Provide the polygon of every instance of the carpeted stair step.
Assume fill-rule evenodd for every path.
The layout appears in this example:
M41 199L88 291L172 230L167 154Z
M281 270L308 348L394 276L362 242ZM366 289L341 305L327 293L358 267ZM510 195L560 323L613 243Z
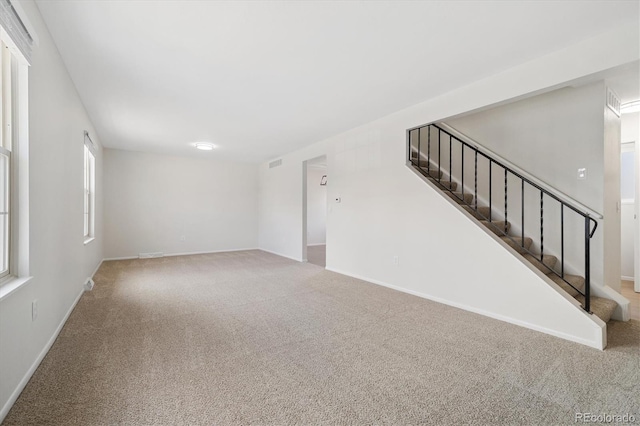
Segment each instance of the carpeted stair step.
M489 207L482 206L478 206L477 211L475 210L474 206L469 206L463 205L462 207L477 219L480 220L487 220L489 216ZM498 219L495 217L491 218L494 219Z
M545 273L548 273L550 269L554 268L557 262L557 257L550 255L543 255L543 259L541 263L539 259L541 257L537 256L535 257L529 254L523 256L538 269Z
M428 175L428 177L432 178L436 180L440 178L441 180L444 175L443 171L438 172L437 168L434 169L432 168L428 170L427 167L421 167L421 170Z
M496 234L496 235L501 236L508 234L511 225L509 222L501 221L494 221L490 222L486 220L481 220L480 223L482 224Z
M604 322L606 323L610 320L613 313L617 307L617 303L614 301L609 299L591 296L590 301L591 301L590 308L592 313L600 318ZM584 297L581 295L575 297L584 307Z
M433 180L436 182L446 188L452 191L454 191L456 190L458 185L456 182L446 181L441 180L440 182L437 182L437 180Z
M578 291L583 292L584 291L585 281L584 277L568 274L564 274L564 280L559 276L551 272L547 274L548 278L558 285L566 292L573 297L579 295ZM569 282L573 287L566 283Z
M452 198L459 204L465 204L470 205L473 201L473 195L465 192L464 196L461 192L446 192L446 194Z
M522 241L522 237L510 237L504 236L500 238L517 251L522 254L527 253L523 249ZM524 242L524 248L529 249L532 243L532 239L528 237L525 237Z

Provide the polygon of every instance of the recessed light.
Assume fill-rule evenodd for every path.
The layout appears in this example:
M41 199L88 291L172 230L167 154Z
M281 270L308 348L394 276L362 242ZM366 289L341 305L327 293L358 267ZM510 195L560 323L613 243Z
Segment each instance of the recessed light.
M198 142L200 143L195 143L195 147L200 150L202 150L209 151L214 149L215 147L213 144L209 143L204 143Z

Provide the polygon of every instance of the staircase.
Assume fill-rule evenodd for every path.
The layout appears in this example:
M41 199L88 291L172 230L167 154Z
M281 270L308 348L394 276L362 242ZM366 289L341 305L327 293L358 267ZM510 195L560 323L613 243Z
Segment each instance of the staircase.
M480 151L477 146L456 136L436 124L431 124L408 131L410 165L463 208L478 225L484 226L499 237L523 259L541 271L564 292L578 301L583 309L607 323L617 307L617 303L609 299L592 296L590 290L590 240L597 229L597 222L579 208L525 177L485 151ZM565 224L568 211L584 224L584 235L584 273L569 274L565 262ZM550 201L557 204L553 207L560 212L560 247L558 252L560 259L545 246L545 219L544 208ZM515 233L508 215L513 190L509 190L507 183L515 181L521 195L516 201L520 210L516 216L519 229ZM540 228L535 237L537 241L534 248L534 239L525 234L526 216L539 214ZM539 195L539 212L533 212L525 207L525 185L536 193L536 210L538 210L538 191ZM478 196L479 184L484 178L484 189L488 188L488 206ZM479 173L478 158L488 164L488 177ZM495 207L494 201L497 185L504 186L499 202L499 208ZM497 168L504 179L497 182L492 178ZM461 154L460 158L454 158L454 146ZM467 181L471 184L465 187L465 170L467 174ZM472 179L468 176L473 171Z

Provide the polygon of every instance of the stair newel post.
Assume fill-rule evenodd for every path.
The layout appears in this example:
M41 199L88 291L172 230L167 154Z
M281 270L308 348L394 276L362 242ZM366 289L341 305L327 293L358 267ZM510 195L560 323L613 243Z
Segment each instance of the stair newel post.
M544 223L543 210L543 199L544 193L541 189L540 194L540 242L541 246L540 253L540 257L541 263L543 260L544 243L543 230Z
M585 216L585 304L584 309L588 312L590 312L590 236L590 218L587 216Z
M524 217L524 196L525 198L524 189L524 179L521 179L521 244L524 249L525 243L525 234L524 230L525 226Z

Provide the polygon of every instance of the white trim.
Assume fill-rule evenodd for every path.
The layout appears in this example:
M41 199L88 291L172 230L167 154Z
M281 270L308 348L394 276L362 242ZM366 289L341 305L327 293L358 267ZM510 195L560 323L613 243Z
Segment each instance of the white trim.
M621 276L621 280L630 281L635 281L635 278L630 276Z
M31 275L26 277L10 277L0 285L0 301L4 299L11 294L29 282L33 278Z
M106 259L102 259L98 264L96 268L94 270L90 276L90 278L93 278L99 269L102 265L105 260Z
M0 423L2 422L19 396L42 361L52 346L73 310L84 293L84 288L81 288L81 290L70 308L47 343L25 375L9 398L0 412Z
M86 245L90 243L95 240L95 237L91 236L92 237L89 237L85 239L83 244Z
M256 247L251 248L242 248L234 249L212 250L202 251L190 252L174 253L170 253L164 254L163 258L164 257L184 256L204 254L210 254L230 252L249 251L256 250L260 250Z
M451 301L412 290L375 280L355 274L345 272L334 268L326 267L326 270L358 279L389 288L436 302L475 313L495 319L547 334L597 349L603 350L606 343L606 326L600 329L605 334L601 336L596 330L593 340L582 339L571 335L512 318L459 303ZM594 326L600 326L595 321Z
M326 245L326 241L325 243L308 244L307 243L307 247L319 246Z
M12 6L18 16L22 22L33 42L33 46L39 46L39 38L37 33L34 27L29 19L28 14L24 10L19 0L14 2L12 2Z
M306 262L306 260L299 258L297 258L290 256L274 251L268 250L264 248L258 248L258 250L273 254L279 256L283 257L299 262Z
M105 258L104 257L103 262L109 261L128 260L139 259L139 257L137 256L129 256L125 257L121 257Z
M167 253L160 257L169 257L184 256L204 254L209 254L231 252L263 250L257 247L253 247L251 248L225 249L221 250L212 250L191 252L173 253ZM140 259L140 256L126 256L122 257L103 258L103 262L107 261L128 260ZM272 254L277 254L276 252Z

